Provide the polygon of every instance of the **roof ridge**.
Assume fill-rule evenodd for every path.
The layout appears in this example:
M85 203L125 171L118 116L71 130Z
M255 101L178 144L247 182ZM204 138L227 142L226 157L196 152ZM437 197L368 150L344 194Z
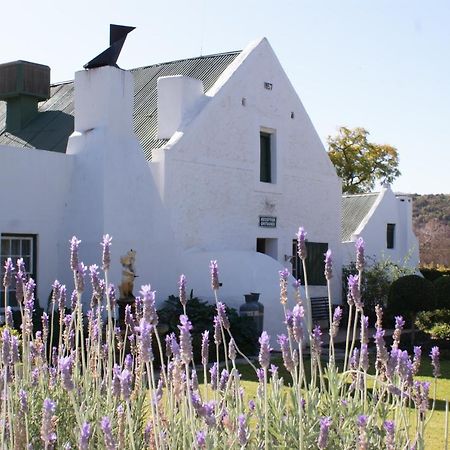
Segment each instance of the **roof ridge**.
M145 66L136 67L136 68L129 69L129 71L133 71L143 69L151 68L160 66L168 64L172 64L179 63L183 61L187 61L199 59L204 59L208 58L215 57L240 54L243 50L234 50L236 51L231 51L206 55L202 55L195 57L185 58L181 58L181 59L163 62L158 63Z
M352 194L343 194L342 197L344 198L355 197L372 196L378 196L379 194L379 192L370 192L370 193Z

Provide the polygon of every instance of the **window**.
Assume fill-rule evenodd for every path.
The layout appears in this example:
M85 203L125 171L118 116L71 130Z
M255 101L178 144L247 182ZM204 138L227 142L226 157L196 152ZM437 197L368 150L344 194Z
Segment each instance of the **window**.
M256 250L257 252L265 254L272 257L272 258L277 259L278 255L278 239L274 238L257 238L256 243Z
M11 258L15 266L18 258L23 258L27 274L34 279L36 279L36 235L12 234L5 234L1 234L0 257L1 267L0 271L2 281L4 274L4 266L7 258ZM13 283L13 286L8 289L8 305L15 308L17 306L16 296ZM0 293L0 309L4 309L5 300L4 299L4 288L2 283Z
M275 183L275 158L274 137L274 133L260 132L260 181L266 183Z
M328 243L320 243L307 241L306 244L307 255L306 260L306 267L308 282L309 285L323 286L327 284L324 272L324 263L325 257L324 255L328 249ZM300 278L302 286L304 284L304 280L303 265L297 253L297 240L293 240L292 249L292 274L296 279Z
M394 248L395 240L395 224L387 224L387 247L388 249L392 249Z

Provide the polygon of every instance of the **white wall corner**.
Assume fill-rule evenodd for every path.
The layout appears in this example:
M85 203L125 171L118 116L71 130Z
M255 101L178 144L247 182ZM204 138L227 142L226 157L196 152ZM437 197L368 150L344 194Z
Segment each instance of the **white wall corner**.
M161 77L157 79L157 85L158 123L158 139L170 139L174 133L180 129L181 124L189 118L191 118L197 114L201 107L201 101L204 97L204 89L202 80L180 75Z

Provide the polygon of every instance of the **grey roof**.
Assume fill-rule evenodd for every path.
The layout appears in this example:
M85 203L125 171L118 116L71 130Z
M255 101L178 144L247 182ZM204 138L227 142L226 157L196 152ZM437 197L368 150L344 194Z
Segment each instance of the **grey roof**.
M342 196L342 211L341 234L342 241L350 241L352 236L370 211L376 200L379 194L377 193L367 193L369 194L351 195L346 195Z
M182 75L200 79L203 83L205 92L211 88L223 72L235 59L241 51L230 52L174 61L134 69L130 70L134 77L135 90L134 99L134 128L147 160L151 160L151 149L162 147L168 139L157 139L157 79L162 76ZM74 82L68 82L51 85L51 96L49 100L39 103L39 115L15 135L5 131L6 103L0 100L0 145L5 145L23 148L36 148L61 152L65 152L68 138L74 129Z

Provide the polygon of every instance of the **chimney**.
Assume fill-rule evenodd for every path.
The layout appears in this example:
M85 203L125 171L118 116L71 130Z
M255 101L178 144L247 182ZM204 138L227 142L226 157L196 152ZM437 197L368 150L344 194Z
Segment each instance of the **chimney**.
M199 99L203 98L204 90L202 81L194 78L180 75L161 77L157 79L157 90L158 96L157 100L158 106L158 139L170 139L173 134L178 130L183 120L195 111Z
M0 65L0 100L7 101L6 131L13 132L20 130L38 114L38 103L49 98L50 98L50 67L43 65L19 60L14 62L6 63Z

